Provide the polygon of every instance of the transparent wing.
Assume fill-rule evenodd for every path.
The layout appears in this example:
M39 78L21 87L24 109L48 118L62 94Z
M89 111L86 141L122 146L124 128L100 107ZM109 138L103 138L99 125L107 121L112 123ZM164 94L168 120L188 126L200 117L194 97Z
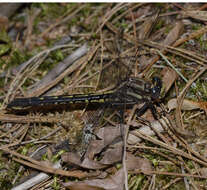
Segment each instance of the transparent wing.
M133 71L136 61L135 49L133 44L131 44L123 39L123 33L120 33L112 38L111 40L106 40L104 44L104 50L105 50L101 55L100 51L100 63L101 71L100 78L98 86L98 89L101 89L106 88L106 89L115 87L123 81L133 75L134 71ZM102 56L103 53L104 56Z

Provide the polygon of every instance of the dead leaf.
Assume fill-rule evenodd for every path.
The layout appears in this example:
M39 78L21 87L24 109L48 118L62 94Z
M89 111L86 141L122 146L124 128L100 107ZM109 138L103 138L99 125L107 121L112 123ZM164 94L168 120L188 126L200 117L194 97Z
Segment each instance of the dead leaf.
M139 34L138 38L141 39L147 39L149 36L151 32L154 25L156 24L159 13L155 13L157 14L155 15L152 17L151 17L148 19L143 23L139 32Z
M95 140L91 142L86 153L86 157L90 157L88 158L93 159L95 154L97 154L101 152L105 147L109 145L116 139L121 136L120 127L121 126L113 127L109 126L111 127L106 127L99 129L96 135L100 140Z
M207 111L207 102L196 102L191 100L185 99L184 99L181 109L184 110L191 110L198 109L202 109L206 111ZM167 106L168 104L168 108L171 112L171 110L176 108L177 106L177 99L175 98L170 100L169 99Z
M108 165L103 164L97 161L92 160L86 157L85 157L83 161L81 161L81 158L78 154L70 152L63 153L61 157L62 161L74 166L77 166L88 169L102 169L108 167Z
M123 190L124 186L124 171L123 169L119 169L114 175L109 177L105 179L99 179L87 180L79 182L71 182L63 183L63 185L67 188L71 190Z
M201 168L200 171L201 176L207 177L207 168Z
M142 70L146 67L147 63L148 57L144 55L143 55L138 58L139 62L138 60L139 64L139 69Z
M177 73L172 69L170 67L166 67L162 70L161 74L163 75L162 80L163 84L165 88L165 93L167 93L169 89L170 89L177 77Z
M127 153L126 166L127 164L127 170L133 170L137 169L142 171L140 172L147 173L148 171L152 171L152 166L149 160L145 159L147 158L136 157L130 153Z
M184 29L184 24L180 21L176 23L174 27L168 34L163 43L165 45L170 45L174 43L180 36Z
M136 133L137 130L143 134L145 134L150 136L155 135L154 131L148 126L146 125L139 125L141 124L135 121L133 121L129 123L132 126L138 128L134 130L132 130L130 131L128 136L127 143L131 145L134 145L140 142L142 140L137 136L133 134ZM163 128L159 121L156 120L156 121L151 122L151 126L157 130L155 131L162 132L163 132ZM166 123L161 119L159 120L163 123ZM166 124L165 127L167 127Z
M0 15L0 30L3 31L5 30L6 31L9 25L9 21L7 17L5 16Z
M69 183L68 187L65 187L71 190L105 190L102 188L96 187L89 185L88 185L84 183L79 182L78 184L72 184L70 185Z
M108 127L100 128L96 134L96 136L101 140L92 140L90 144L84 157L83 161L81 161L81 157L77 154L70 152L69 152L62 154L62 160L67 163L71 165L75 165L83 168L92 169L102 169L107 167L110 165L118 162L121 161L122 155L123 143L119 140L121 139L120 134L121 136L120 130L120 126L116 126L118 127ZM99 153L101 153L102 158L99 162L94 160L94 156Z
M123 147L123 143L122 142L118 142L120 143L117 143L111 146L109 146L107 150L103 153L103 158L99 161L103 164L107 164L108 165L116 163L122 160Z

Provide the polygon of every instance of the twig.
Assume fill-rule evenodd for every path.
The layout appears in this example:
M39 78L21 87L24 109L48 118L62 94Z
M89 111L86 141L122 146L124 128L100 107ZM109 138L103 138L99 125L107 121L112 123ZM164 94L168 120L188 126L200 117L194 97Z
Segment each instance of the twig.
M177 68L175 68L173 64L171 64L165 56L158 50L157 49L158 54L166 61L166 63L176 71L178 75L180 75L183 80L187 83L188 81Z
M130 189L128 187L128 172L126 164L126 155L127 139L128 135L129 127L128 125L122 125L121 123L120 130L123 130L124 131L123 142L123 154L122 161L123 167L125 178L124 177L125 183L124 183L125 185L125 190L126 190Z
M42 171L54 174L57 174L65 176L72 177L83 178L89 176L89 174L85 172L79 171L67 171L59 169L55 169L51 167L47 166L46 165L27 156L25 156L14 151L7 149L9 148L0 147L0 150L7 152L13 155L14 156L20 157L22 159L12 158L16 161L22 164L33 168ZM25 160L27 161L24 161Z
M54 28L61 24L65 23L66 22L67 22L74 17L75 17L76 14L84 8L86 7L86 4L81 4L83 5L79 6L78 5L72 9L70 14L64 18L62 18L62 15L59 19L59 22L54 23L54 24L49 26L49 28L48 28L40 34L40 37L43 37Z
M38 184L43 181L51 177L49 176L51 175L49 175L45 173L42 172L40 173L32 178L31 178L25 182L17 186L12 188L11 190L24 190L29 189L35 185ZM52 168L56 169L61 168L60 162L62 161L60 161L56 162L53 166L52 164Z
M47 88L52 81L56 78L57 78L57 76L61 74L77 60L79 59L87 53L88 49L88 48L87 44L85 44L79 48L70 55L65 58L64 61L55 66L47 75L43 77L43 79L34 85L34 88L27 92L27 96L34 96L34 94L37 95L36 92L37 90L38 92L40 88L41 89Z
M180 94L177 99L178 105L176 108L176 123L180 128L184 128L183 125L183 120L181 116L181 109L185 95L186 94L188 89L196 79L200 76L207 70L207 66L205 66L202 70L191 79L190 79L186 85L183 89L181 93Z
M144 174L151 175L151 174L164 175L174 176L181 177L191 177L203 179L207 179L207 176L196 175L188 174L175 173L171 172L154 171L148 171ZM140 170L136 170L134 171L129 171L129 173L136 174L144 172Z
M104 16L102 20L102 22L101 26L97 29L96 33L99 33L100 31L103 27L110 19L116 12L120 10L126 6L126 4L121 3L117 3L119 4L115 4L117 5L111 10L107 12Z
M201 160L195 157L188 154L183 151L173 147L173 146L168 145L156 139L151 137L148 135L143 135L145 134L138 132L140 131L135 131L137 132L133 132L133 134L138 136L139 137L151 142L156 144L169 150L173 152L174 154L179 155L192 160L205 166L207 166L207 162Z

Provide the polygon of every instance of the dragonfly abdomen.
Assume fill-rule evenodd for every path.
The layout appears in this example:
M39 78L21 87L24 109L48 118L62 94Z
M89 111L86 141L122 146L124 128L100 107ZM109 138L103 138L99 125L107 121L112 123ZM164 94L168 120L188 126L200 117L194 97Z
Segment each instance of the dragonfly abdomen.
M109 100L112 94L113 93L108 93L106 94L80 94L61 96L46 96L40 97L22 98L18 98L14 99L11 103L8 104L7 108L15 109L33 106L41 106L55 104L59 104L86 103L94 103L98 102L103 103Z

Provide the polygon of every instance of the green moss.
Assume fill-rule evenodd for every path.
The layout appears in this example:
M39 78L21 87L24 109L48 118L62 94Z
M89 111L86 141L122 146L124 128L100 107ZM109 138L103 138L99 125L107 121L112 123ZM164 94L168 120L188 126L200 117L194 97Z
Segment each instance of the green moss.
M22 173L18 173L18 172L20 165L17 163L13 161L12 162L6 163L4 163L4 168L1 168L0 177L0 189L2 190L6 190L11 189L13 185L11 183L14 178L15 176L16 178L17 172L20 176L21 174ZM9 167L7 166L9 163Z
M9 52L9 51L12 47L11 41L7 33L7 31L6 33L3 29L3 31L0 31L0 56L1 56Z
M65 15L71 14L70 13L71 9L75 6L77 5L74 3L63 4L55 3L35 3L37 4L32 4L32 8L40 8L41 10L40 16L39 14L38 17L36 17L33 24L34 24L33 29L35 34L36 32L38 35L40 31L37 28L38 23L50 20L57 21L55 20Z
M54 190L60 190L61 188L60 183L59 185L57 176L55 176L53 177L53 181L52 185L51 185Z
M192 24L191 26L193 31L194 29L195 31L201 29L202 27L202 25L200 24Z
M165 4L161 3L154 3L155 6L161 10L164 8Z
M95 39L98 37L97 33L94 32L94 34L93 32L91 37Z
M0 189L2 190L6 190L11 189L13 185L12 184L10 180L8 179L10 178L6 178L6 177L1 179L1 176L0 178Z
M114 25L118 28L121 28L121 23L118 22Z
M8 44L0 44L0 56L4 55L5 54L10 50L11 46Z
M144 175L143 174L139 174L137 175L128 175L129 189L132 190L137 190L142 189L144 182L145 178L146 179Z
M48 160L48 156L46 152L45 154L42 155L41 160L43 161L47 161Z
M188 160L187 163L187 167L188 165L189 169L191 169L195 168L193 163L192 160Z
M79 18L75 17L74 16L71 20L70 24L72 24L69 26L76 24L78 22Z
M83 14L84 18L88 18L86 17L90 16L92 10L91 9L91 4L86 4L86 7L83 9L82 9L81 13Z
M194 83L193 88L190 88L189 90L189 94L195 95L195 97L200 97L201 100L206 101L207 99L207 83L200 79L199 79Z
M28 60L31 56L32 55L25 53L27 52L22 52L18 49L14 49L12 52L12 54L10 56L10 60L8 64L9 68L11 66L15 66L19 65Z
M151 160L153 164L155 167L158 166L159 163L157 159L153 159Z
M206 51L207 49L207 42L206 41L202 41L201 44L202 50Z
M0 32L0 42L7 43L7 44L11 42L11 41L6 31L4 31L4 30Z
M52 59L58 61L62 61L64 58L64 56L61 50L56 50L58 51L52 52L51 57Z
M61 61L64 59L64 56L62 52L60 51L62 50L56 50L58 51L51 52L50 56L44 61L44 64L41 64L39 68L40 70L45 71L51 70L51 69Z
M60 158L61 155L67 151L63 150L60 150L59 152L52 157L52 161L53 163L57 162Z
M29 151L30 148L35 146L33 145L35 144L29 143L27 144L18 150L19 153L23 155L27 155Z
M28 149L25 145L25 147L23 147L21 154L26 155L28 153Z
M154 28L156 32L157 29L158 30L163 27L165 23L164 24L164 20L161 19L159 20L158 21Z
M166 26L165 29L165 34L168 34L172 28L170 26Z
M65 14L67 10L67 7L63 6L59 6L61 5L57 3L41 3L39 4L42 10L41 15L44 16L51 18L57 18Z
M127 29L128 25L126 22L122 22L124 23L121 23L121 28L125 29L126 27Z

